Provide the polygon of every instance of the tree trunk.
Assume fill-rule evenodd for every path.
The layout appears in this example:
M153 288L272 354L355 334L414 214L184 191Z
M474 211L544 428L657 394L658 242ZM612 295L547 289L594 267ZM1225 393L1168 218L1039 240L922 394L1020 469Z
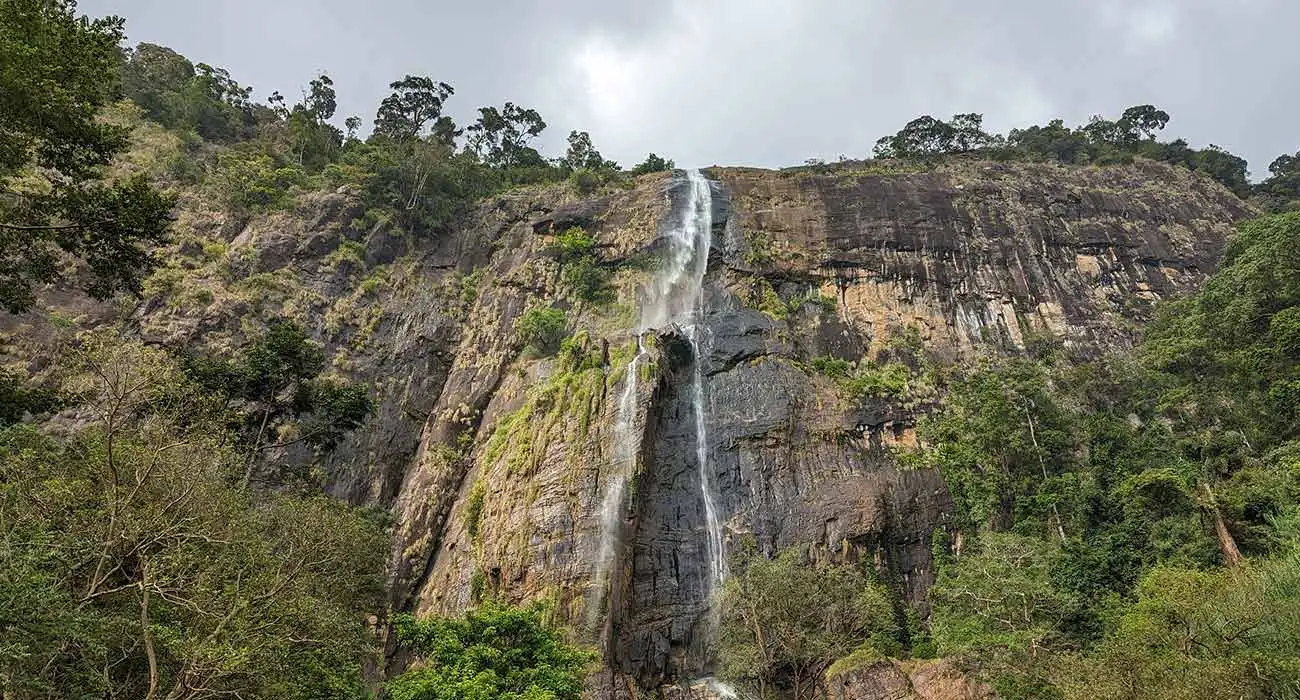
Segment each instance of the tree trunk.
M263 418L255 442L250 451L246 464L245 473L241 485L243 490L247 491L250 485L253 470L258 457L269 420L271 407L267 406L264 410Z
M1218 507L1209 483L1205 482L1202 486L1209 500L1208 508L1213 518L1218 542L1226 565L1231 568L1237 568L1244 559Z
M1035 449L1040 466L1042 476L1044 483L1049 479L1041 447L1037 441L1035 428L1031 413L1027 404L1024 407L1027 420L1030 437ZM1054 523L1056 527L1057 533L1063 543L1067 540L1063 527L1062 520L1056 502L1052 501L1051 507Z
M141 608L140 619L142 630L142 636L148 664L149 682L148 690L145 700L152 700L156 697L158 682L158 670L157 659L152 632L150 628L151 623L149 614L150 594L148 579L147 562L142 567L141 579L139 583L141 594Z

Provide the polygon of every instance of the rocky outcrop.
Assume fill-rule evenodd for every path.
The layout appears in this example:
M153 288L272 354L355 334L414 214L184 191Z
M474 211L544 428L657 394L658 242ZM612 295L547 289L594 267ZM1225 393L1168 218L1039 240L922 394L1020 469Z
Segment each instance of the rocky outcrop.
M1049 335L1081 350L1129 345L1155 300L1194 288L1211 271L1233 222L1249 213L1228 191L1189 172L1149 163L1109 168L954 162L923 172L713 169L713 243L704 282L704 337L698 356L673 327L648 330L646 361L637 367L635 468L615 518L618 544L604 574L597 560L602 540L601 509L612 473L619 403L636 349L636 310L682 201L681 176L651 175L595 198L577 199L562 185L525 189L485 201L458 231L418 238L367 216L348 192L308 196L295 211L261 217L241 227L200 208L181 216L190 238L178 243L172 265L151 280L150 296L127 320L147 340L174 346L233 346L268 318L298 317L326 347L335 373L373 385L377 415L318 464L330 491L353 502L391 508L395 521L391 605L398 610L456 613L490 593L512 601L551 599L557 617L605 652L608 687L624 690L683 682L709 673L710 605L694 409L686 391L697 362L704 377L707 467L729 543L750 539L765 554L798 545L814 557L874 562L909 600L921 606L931 581L930 535L944 524L951 505L939 474L899 469L893 450L914 443L913 422L935 397L922 389L921 364L961 362L986 352L1017 352ZM576 288L553 235L577 225L594 235L596 264L608 277L614 301L599 304ZM831 360L896 360L919 374L905 392L853 392L823 370ZM514 327L519 316L538 304L564 309L571 338L556 357L526 351ZM0 322L2 359L33 355L26 338L49 342L38 315ZM112 309L100 306L81 314L95 323L113 323ZM317 457L305 451L278 455L281 462L311 464ZM867 698L845 682L839 698Z

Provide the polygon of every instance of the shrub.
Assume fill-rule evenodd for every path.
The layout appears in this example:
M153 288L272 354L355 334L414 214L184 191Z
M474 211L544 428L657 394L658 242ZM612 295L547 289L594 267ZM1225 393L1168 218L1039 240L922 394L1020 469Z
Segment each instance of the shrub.
M827 669L835 662L870 643L872 657L897 650L897 628L890 593L859 564L814 565L803 563L800 551L789 548L772 561L754 552L737 566L738 573L723 585L720 652L723 674L735 680L754 680L762 698L776 688L788 688L794 697L811 697Z
M911 376L909 368L901 363L891 362L879 367L869 364L865 367L859 369L857 373L845 383L844 388L852 397L892 398L901 396L907 392Z
M583 301L600 305L610 303L616 298L609 284L611 273L600 265L594 256L585 256L565 266L562 275L563 283L575 297Z
M463 307L467 310L474 304L478 297L480 287L485 277L485 270L482 268L477 268L461 279L459 298Z
M359 266L364 266L365 254L365 246L355 241L344 241L334 250L329 253L325 259L325 264L333 269L345 264L355 264Z
M852 364L845 360L828 356L820 356L812 359L809 364L810 368L814 371L825 376L837 379L848 379L852 370Z
M417 666L386 684L387 696L395 700L439 700L443 698L497 698L503 700L580 700L587 668L596 658L595 654L566 642L560 632L545 622L546 610L541 604L523 608L508 607L496 602L489 602L459 619L435 618L417 620L408 615L397 617L395 626L399 642L419 659Z
M745 233L746 249L743 256L746 263L752 266L763 266L771 263L774 259L771 239L762 231L751 231Z
M473 538L477 538L485 503L486 489L482 481L478 481L472 486L466 505L464 515L467 533Z
M592 194L598 190L603 184L603 179L600 174L585 168L580 168L571 173L569 180L577 193L584 196Z
M276 207L282 204L291 188L306 184L307 174L297 165L278 166L271 157L265 153L231 149L217 154L217 172L211 180L220 200L232 213L243 215L265 211Z
M526 348L530 348L543 355L555 353L566 334L567 315L561 310L550 307L534 307L524 313L516 324L516 331L520 340Z
M561 260L571 260L580 258L593 253L596 246L596 239L583 228L574 226L569 228L555 236L555 249Z

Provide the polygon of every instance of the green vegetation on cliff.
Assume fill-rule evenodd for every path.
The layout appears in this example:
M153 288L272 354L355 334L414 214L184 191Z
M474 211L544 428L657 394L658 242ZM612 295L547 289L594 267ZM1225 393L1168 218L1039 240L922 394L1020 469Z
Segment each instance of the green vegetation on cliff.
M860 577L842 586L852 567L800 561L797 546L769 559L738 562L722 596L721 673L768 696L816 697L828 668L840 675L890 657L947 656L988 682L1000 698L1096 698L1297 697L1300 690L1296 626L1300 620L1300 394L1300 213L1283 213L1246 221L1229 243L1220 268L1197 294L1165 303L1136 348L1095 357L1078 356L1046 338L1031 338L1023 355L992 355L952 375L933 373L938 407L918 425L919 448L896 448L904 465L938 469L955 504L950 524L933 535L937 580L929 592L929 617L872 629L852 616L873 584ZM807 367L867 396L904 392L912 379L906 365L862 365L820 356Z
M895 134L879 139L873 152L877 158L921 161L959 154L999 161L1050 161L1079 165L1107 165L1132 162L1137 157L1183 166L1217 181L1242 198L1253 198L1263 209L1279 213L1300 203L1300 154L1280 156L1269 165L1269 178L1253 186L1248 180L1247 161L1212 144L1195 150L1184 139L1162 142L1156 138L1170 120L1170 114L1151 105L1139 105L1127 109L1115 120L1096 115L1086 124L1070 129L1060 118L1043 125L1013 129L1005 135L987 133L983 128L983 115L977 113L957 114L948 122L926 115L911 121Z
M359 698L372 691L384 618L384 574L390 540L379 518L320 495L316 471L332 448L371 418L373 388L335 376L307 324L277 318L290 305L329 331L356 319L352 350L373 342L386 309L355 302L400 291L401 272L416 265L378 244L446 235L482 198L536 183L566 183L583 198L674 164L652 153L627 173L601 155L586 132L571 130L563 158L548 159L532 146L548 126L538 111L512 103L481 107L473 124L458 125L443 111L455 88L424 75L392 81L364 139L355 115L336 127L337 95L330 75L313 75L294 104L275 92L261 105L228 72L149 43L121 51L122 21L79 19L73 1L0 1L0 305L14 314L34 307L44 285L67 280L103 299L126 291L170 309L210 306L223 290L239 296L241 327L221 346L162 349L113 332L70 337L47 356L0 368L0 697ZM950 383L943 407L919 428L923 447L903 459L941 470L956 505L952 527L935 537L939 572L928 621L909 616L865 565L815 561L797 549L738 562L722 593L721 670L768 693L824 694L826 678L890 656L953 655L990 680L1004 697L1294 697L1300 694L1300 555L1296 546L1300 471L1300 213L1246 223L1203 293L1168 305L1137 351L1086 362L1043 346L1027 357L990 359ZM876 161L854 173L887 177L922 170L930 158L957 156L1101 166L1146 158L1197 170L1269 211L1292 210L1300 199L1300 153L1278 157L1261 183L1250 185L1244 161L1220 149L1157 140L1170 115L1145 104L1071 129L1058 120L996 136L985 132L979 114L918 119L879 143ZM512 327L526 356L558 354L553 373L499 426L479 457L506 477L532 470L549 440L586 436L621 363L581 331L586 305L608 306L616 277L592 234L575 226L555 235L559 300L534 298ZM458 620L398 620L395 639L416 661L385 690L392 698L577 698L590 657L549 625L544 611L488 604ZM909 409L937 402L938 373L898 360L852 363L827 356L809 360L809 368L835 381L848 401L887 400ZM237 232L289 239L286 253L320 260L319 273L345 279L352 294L331 300L302 290L301 274L232 241ZM323 219L311 242L275 229L324 192L361 203L339 221ZM810 303L833 311L829 297L780 295L766 279L754 288L754 306L783 322ZM484 479L472 484L463 517L471 541L492 533L497 500ZM447 315L463 320L491 267L455 280ZM745 233L751 267L781 262L785 243ZM179 200L177 256L157 261ZM194 229L193 212L214 208L221 232ZM282 452L307 453L290 474ZM68 330L79 322L50 314L50 324Z
M1248 221L1230 244L1221 268L1197 295L1167 305L1136 351L1078 364L1057 350L1033 358L996 360L967 374L952 386L944 408L920 428L925 449L914 459L941 470L956 503L954 530L939 542L940 577L932 592L933 633L941 653L967 656L984 669L1004 697L1097 697L1098 683L1109 689L1102 697L1288 697L1300 691L1293 627L1300 601L1294 579L1300 572L1294 523L1300 515L1300 419L1296 391L1300 384L1300 285L1300 214L1289 213Z

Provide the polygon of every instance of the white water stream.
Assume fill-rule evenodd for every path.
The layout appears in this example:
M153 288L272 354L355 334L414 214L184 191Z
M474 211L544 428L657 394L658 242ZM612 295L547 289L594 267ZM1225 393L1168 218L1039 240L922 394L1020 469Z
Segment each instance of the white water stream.
M641 449L640 439L644 431L638 427L638 374L647 353L641 339L645 331L674 325L681 329L691 344L693 355L691 395L700 486L706 519L709 578L706 595L711 597L726 575L723 535L709 468L705 383L700 358L708 340L703 320L702 284L707 268L712 226L712 196L708 180L696 169L687 172L688 192L681 219L668 234L665 260L649 286L637 327L638 351L628 366L616 423L614 459L607 477L601 508L601 537L596 566L597 585L603 600L608 600L611 568L618 544L627 481L633 476Z

